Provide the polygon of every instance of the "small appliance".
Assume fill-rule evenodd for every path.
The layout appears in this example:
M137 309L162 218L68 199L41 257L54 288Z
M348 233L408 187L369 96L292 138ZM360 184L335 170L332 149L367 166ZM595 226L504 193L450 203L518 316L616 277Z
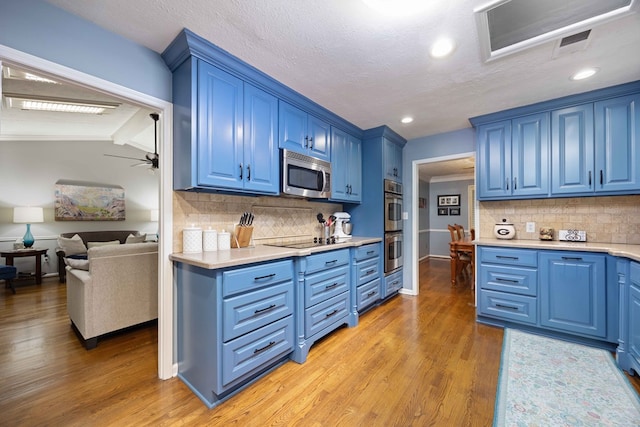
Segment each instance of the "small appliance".
M351 239L351 235L345 232L345 224L349 223L351 217L349 213L343 212L337 212L333 214L334 219L335 217L334 224L334 231L332 236L336 238L337 241Z

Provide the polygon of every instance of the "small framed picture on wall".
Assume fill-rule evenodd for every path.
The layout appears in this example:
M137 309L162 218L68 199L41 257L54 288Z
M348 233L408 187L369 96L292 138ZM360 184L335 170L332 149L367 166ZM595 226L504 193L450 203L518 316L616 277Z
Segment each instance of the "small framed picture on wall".
M460 214L460 208L449 208L449 215L455 215L459 216Z
M420 197L419 200L419 208L423 209L426 208L427 205L426 198Z
M438 207L459 206L460 206L460 194L457 194L453 195L438 195Z
M438 215L440 216L449 215L449 213L448 208L438 208Z

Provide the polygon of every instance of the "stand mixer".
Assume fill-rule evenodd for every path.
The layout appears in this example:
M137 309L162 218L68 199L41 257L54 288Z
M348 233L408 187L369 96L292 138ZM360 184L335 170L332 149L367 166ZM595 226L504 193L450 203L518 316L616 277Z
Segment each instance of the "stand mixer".
M335 222L333 236L337 241L351 239L352 236L344 231L344 225L350 221L350 214L343 212L337 212L332 215L335 217Z

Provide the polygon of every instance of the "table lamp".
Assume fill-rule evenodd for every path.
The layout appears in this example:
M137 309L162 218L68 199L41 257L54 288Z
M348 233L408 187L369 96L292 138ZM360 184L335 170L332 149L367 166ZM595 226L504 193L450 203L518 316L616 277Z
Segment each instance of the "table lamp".
M40 223L44 222L43 215L43 208L39 207L14 207L13 223L26 223L26 232L23 238L23 242L26 249L32 247L35 241L30 229L30 225L33 223Z

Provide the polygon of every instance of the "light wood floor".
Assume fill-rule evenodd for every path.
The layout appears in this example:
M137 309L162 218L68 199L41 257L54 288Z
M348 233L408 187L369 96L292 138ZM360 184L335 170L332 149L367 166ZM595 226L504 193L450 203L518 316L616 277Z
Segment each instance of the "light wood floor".
M0 295L0 425L128 426L136 425L342 426L491 426L502 341L502 330L474 323L473 294L465 283L450 288L448 261L428 259L420 264L420 297L400 296L361 316L359 327L340 329L312 347L306 364L287 363L211 411L177 378L164 381L157 379L157 328L153 325L105 338L95 350L85 351L71 330L65 307L65 285L54 282L19 287L16 296L7 291ZM640 380L633 383L640 391Z

